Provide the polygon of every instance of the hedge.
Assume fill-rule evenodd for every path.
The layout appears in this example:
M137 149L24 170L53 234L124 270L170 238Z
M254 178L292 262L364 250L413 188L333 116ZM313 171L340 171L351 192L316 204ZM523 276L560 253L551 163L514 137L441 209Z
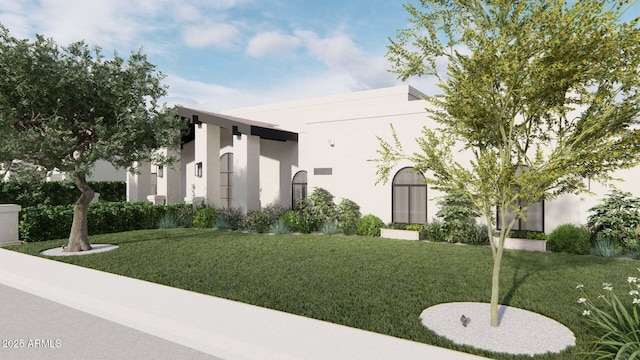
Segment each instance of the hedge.
M6 182L0 182L0 204L12 203L20 205L24 208L40 205L65 205L74 204L80 196L80 192L74 183L67 181L55 181L51 182L39 181L10 181ZM122 181L89 181L88 184L94 191L100 193L100 200L111 202L122 202L126 201L126 183Z
M177 213L179 208L193 206L189 204L161 205L154 205L149 202L96 202L89 207L88 218L89 235L146 229L157 228L161 217L166 213ZM73 205L61 205L55 206L40 205L23 208L20 213L19 232L20 240L28 242L44 241L53 239L68 238L73 220Z

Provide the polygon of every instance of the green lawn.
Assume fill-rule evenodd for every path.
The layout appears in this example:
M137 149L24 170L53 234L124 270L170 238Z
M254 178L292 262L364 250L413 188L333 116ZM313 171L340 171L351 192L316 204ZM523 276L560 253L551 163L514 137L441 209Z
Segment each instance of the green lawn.
M408 339L500 359L528 359L485 352L457 345L435 335L421 325L418 317L422 310L434 304L461 301L487 302L490 297L490 284L492 259L489 247L480 247L350 236L245 234L202 229L171 229L142 231L92 236L91 242L119 244L120 248L109 252L75 257L61 257L57 260L168 285ZM581 358L580 352L588 349L591 336L585 328L576 300L580 296L575 286L580 283L593 290L599 290L602 282L611 282L619 290L626 289L626 276L638 276L639 261L607 259L589 256L507 251L504 257L501 279L501 303L546 315L566 325L577 335L577 347L560 354L540 356L535 359L560 359ZM19 245L7 248L31 254L63 244L62 240Z

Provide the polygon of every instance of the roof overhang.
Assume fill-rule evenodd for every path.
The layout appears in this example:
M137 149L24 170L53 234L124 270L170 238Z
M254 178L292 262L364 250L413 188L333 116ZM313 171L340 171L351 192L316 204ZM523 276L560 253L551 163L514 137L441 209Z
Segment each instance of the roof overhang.
M298 133L280 129L276 125L232 116L193 109L182 107L178 107L177 115L189 121L191 133L193 134L195 125L203 123L212 125L231 130L234 136L242 134L258 136L263 139L278 141L298 141Z

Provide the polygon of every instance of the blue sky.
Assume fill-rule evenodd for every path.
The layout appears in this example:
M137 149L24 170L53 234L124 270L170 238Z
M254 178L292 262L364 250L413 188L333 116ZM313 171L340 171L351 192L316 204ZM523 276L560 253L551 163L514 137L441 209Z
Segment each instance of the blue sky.
M384 57L389 36L407 25L408 15L402 6L403 0L333 0L313 1L291 0L2 0L0 7L0 22L17 38L32 38L38 33L51 37L62 45L79 40L101 46L107 56L115 50L121 55L127 55L133 50L141 47L158 69L167 75L165 82L169 87L168 103L215 111L239 107L397 85L401 84L393 74L388 73L389 64ZM427 93L433 90L431 79L410 79L410 84Z

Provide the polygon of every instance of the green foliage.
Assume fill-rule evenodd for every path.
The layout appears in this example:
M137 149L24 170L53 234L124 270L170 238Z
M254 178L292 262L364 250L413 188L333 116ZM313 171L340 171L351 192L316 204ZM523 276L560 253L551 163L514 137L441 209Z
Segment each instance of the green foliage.
M217 209L217 215L223 219L228 224L228 228L232 230L237 230L241 228L244 220L244 216L241 210L236 208L223 208L221 209Z
M582 314L588 326L597 331L598 337L594 342L595 349L587 354L602 359L632 359L640 357L640 298L639 294L640 282L639 277L627 277L628 288L623 295L619 296L615 293L611 283L603 283L604 294L590 299L586 294L582 284L577 287L584 297L579 298L577 302L583 306Z
M39 205L63 205L74 204L78 199L81 194L76 185L68 181L52 181L50 182L39 180L33 181L14 181L0 182L0 203L12 203L27 207ZM94 191L100 193L100 200L111 202L122 202L126 201L126 182L114 181L95 182L91 181L87 183Z
M217 217L216 210L212 208L208 207L203 207L198 209L193 219L192 223L194 227L199 228L212 228L216 221Z
M507 237L524 239L541 240L547 240L547 236L545 233L541 232L534 231L518 230L512 230L508 233Z
M443 230L445 234L446 242L463 242L466 235L470 232L475 229L476 219L480 214L466 194L448 194L438 200L438 205L441 207L435 215L443 221Z
M425 226L425 238L430 241L437 242L442 242L446 241L446 233L444 230L444 225L442 221L437 220L433 220L426 225Z
M155 206L148 202L123 202L119 203L99 202L90 205L88 224L90 234L98 234L118 232L133 230L157 228L162 215L166 213L166 209L162 206ZM68 238L73 217L73 205L63 205L55 206L39 205L34 207L23 208L20 214L19 229L19 236L22 241L33 242L64 238Z
M547 247L550 251L557 252L564 252L582 255L590 253L591 244L589 238L589 233L584 229L573 224L563 224L555 228L549 235L549 239L547 242Z
M244 228L261 233L269 231L272 225L276 223L283 215L287 211L281 205L270 204L257 211L250 211L244 220Z
M597 234L596 239L593 243L592 254L596 256L607 257L616 257L621 254L621 250L615 243L614 239L609 238L606 233L601 232Z
M177 227L178 222L177 215L176 215L172 213L164 213L160 218L159 223L159 227L165 229L173 228Z
M381 219L376 216L372 214L368 214L359 219L356 227L356 231L357 235L364 236L368 236L379 237L381 229L384 225Z
M354 202L354 201L344 198L338 205L336 209L337 215L338 227L341 232L346 235L352 235L356 233L356 229L357 223L361 216L359 205Z
M334 196L326 190L317 186L308 198L312 205L311 210L314 220L317 224L323 224L327 221L332 221L336 219L336 207L333 201Z
M292 231L304 233L310 233L318 230L318 229L321 224L316 216L318 212L314 210L314 203L308 198L297 201L295 211L297 215L295 217L291 217L292 222L289 222L288 225Z
M467 227L466 231L463 238L461 242L464 243L474 245L489 245L489 237L488 226L484 225L475 225Z
M73 206L69 205L61 205L55 206L39 205L37 206L23 208L20 213L19 228L19 234L20 240L28 242L42 241L61 238L68 237L73 217Z
M339 228L336 222L334 221L326 221L322 226L320 230L324 235L333 235L339 233Z
M633 250L638 248L639 237L638 232L640 228L640 198L632 197L631 193L614 190L599 204L589 209L590 214L588 218L587 225L590 229L594 237L603 236L614 241L616 245L620 246L627 250Z
M119 168L129 168L132 164L150 161L156 164L169 164L175 161L154 151L159 148L178 149L186 122L158 102L167 94L166 86L162 84L163 75L156 70L141 51L134 52L126 59L116 54L105 59L99 47L91 47L83 42L76 42L60 48L53 40L37 34L34 41L17 39L11 36L6 28L0 25L0 130L0 162L6 164L16 160L47 170L57 170L71 175L82 194L72 221L84 223L87 219L89 203L94 193L85 180L97 160L104 160ZM87 228L77 225L69 237L68 249L75 251L89 248Z
M273 224L271 228L271 232L275 234L288 234L290 231L286 221L284 218L280 218L277 222Z
M226 219L227 218L225 218L221 216L217 216L215 226L218 230L226 230L230 228L230 226Z
M243 223L243 227L249 230L254 231L258 233L263 233L269 230L271 225L271 220L266 213L261 210L254 210L248 212L245 218Z

